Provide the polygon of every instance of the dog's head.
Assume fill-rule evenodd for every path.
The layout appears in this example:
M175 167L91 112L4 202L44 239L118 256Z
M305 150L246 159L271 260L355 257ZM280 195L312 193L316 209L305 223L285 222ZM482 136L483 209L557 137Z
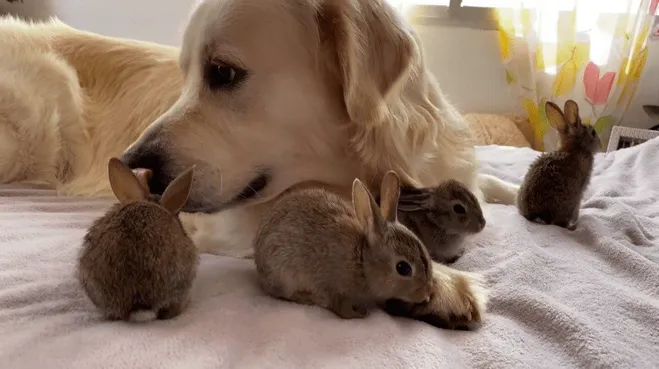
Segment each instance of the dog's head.
M375 176L390 169L397 169L410 153L399 141L406 139L404 127L382 127L392 109L391 101L397 101L411 75L420 74L412 68L420 59L417 43L394 9L382 1L360 0L205 0L194 11L185 32L180 58L185 83L179 100L164 114L124 153L122 160L134 168L149 168L154 172L149 186L157 194L185 168L196 164L195 179L185 212L216 212L229 207L268 201L293 185L306 181L349 187L355 177ZM387 131L390 136L382 137L381 131Z

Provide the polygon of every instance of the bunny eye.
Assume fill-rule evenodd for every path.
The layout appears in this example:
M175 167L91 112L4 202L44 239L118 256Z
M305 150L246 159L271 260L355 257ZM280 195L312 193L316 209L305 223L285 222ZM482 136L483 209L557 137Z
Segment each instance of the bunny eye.
M591 133L594 138L596 135L596 131L593 129L592 131L591 129Z
M453 207L453 211L458 214L464 214L466 213L466 209L460 204L455 204Z
M404 261L399 261L396 265L396 270L399 275L404 276L410 276L412 272L412 268L408 262Z

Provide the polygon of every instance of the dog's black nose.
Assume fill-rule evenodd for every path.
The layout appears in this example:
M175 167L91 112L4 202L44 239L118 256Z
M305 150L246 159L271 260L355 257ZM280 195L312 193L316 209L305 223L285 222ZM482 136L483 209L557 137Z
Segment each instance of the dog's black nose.
M147 142L142 142L135 145L128 150L124 152L120 159L132 169L140 168L149 169L153 172L149 183L149 189L152 194L162 194L169 183L172 180L169 176L167 168L168 164L164 150L158 145L151 144Z

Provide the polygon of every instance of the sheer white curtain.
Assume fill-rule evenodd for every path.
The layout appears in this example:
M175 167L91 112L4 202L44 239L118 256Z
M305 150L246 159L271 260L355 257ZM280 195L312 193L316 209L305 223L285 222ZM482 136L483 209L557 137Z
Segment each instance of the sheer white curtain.
M534 129L536 149L554 149L558 142L557 133L548 125L544 110L547 101L552 101L560 106L570 99L577 102L583 121L594 126L605 142L612 126L619 124L633 99L648 56L647 40L657 6L657 0L522 0L496 0L507 5L497 10L501 58L505 68L505 76L512 91L529 117Z
M387 0L407 18L433 16L440 14L454 24L477 15L475 25L484 29L497 28L502 63L511 94L518 103L520 111L525 111L533 126L535 138L532 144L536 150L553 149L557 146L557 135L548 125L544 110L547 100L562 106L568 98L578 102L583 121L594 126L606 143L611 127L619 124L633 99L648 56L647 41L659 0ZM443 6L443 11L438 8L431 5ZM497 22L492 23L492 14Z

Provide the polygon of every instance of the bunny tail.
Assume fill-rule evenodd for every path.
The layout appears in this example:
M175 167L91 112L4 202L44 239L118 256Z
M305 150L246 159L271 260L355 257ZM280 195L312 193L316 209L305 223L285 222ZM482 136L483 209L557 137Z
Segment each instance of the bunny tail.
M130 321L135 322L143 322L152 321L156 319L156 313L152 310L137 310L130 313Z

